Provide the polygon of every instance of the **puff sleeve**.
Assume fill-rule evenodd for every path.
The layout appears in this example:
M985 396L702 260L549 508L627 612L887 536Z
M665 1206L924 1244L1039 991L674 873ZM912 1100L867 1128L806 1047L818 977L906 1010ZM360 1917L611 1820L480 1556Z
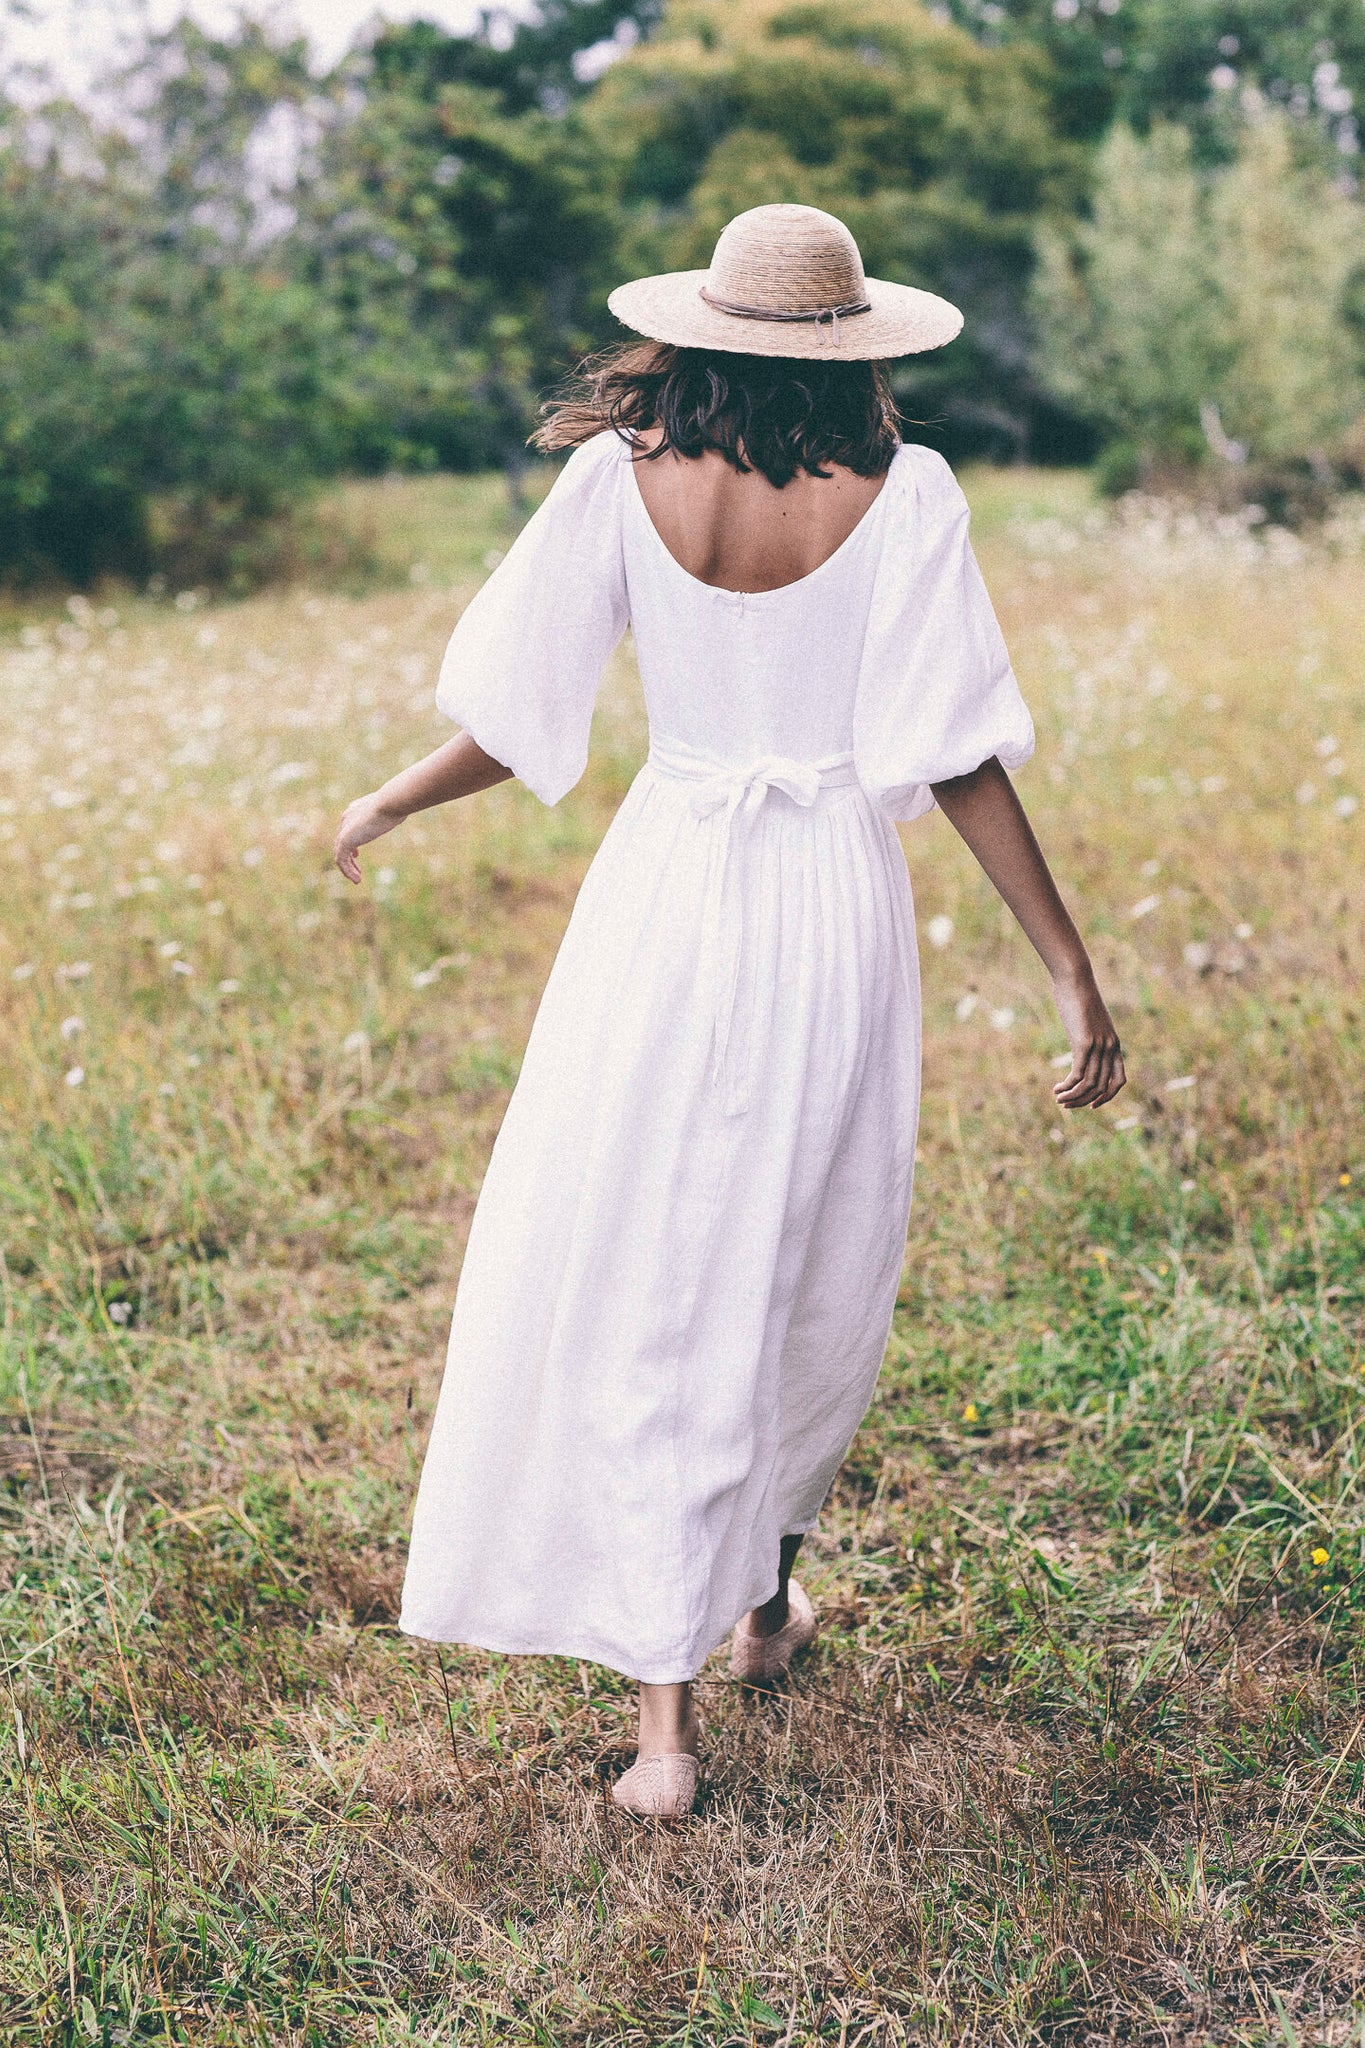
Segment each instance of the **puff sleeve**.
M1033 727L969 540L967 502L947 463L933 450L910 443L900 450L885 488L896 492L873 592L855 703L854 750L859 779L870 796L894 819L910 820L934 807L930 784L968 773L995 755L1011 771L1026 762L1034 748Z
M593 706L604 667L629 622L622 548L620 491L625 443L610 431L576 448L543 502L460 617L444 654L436 691L436 705L545 803L554 804L578 781L586 765Z

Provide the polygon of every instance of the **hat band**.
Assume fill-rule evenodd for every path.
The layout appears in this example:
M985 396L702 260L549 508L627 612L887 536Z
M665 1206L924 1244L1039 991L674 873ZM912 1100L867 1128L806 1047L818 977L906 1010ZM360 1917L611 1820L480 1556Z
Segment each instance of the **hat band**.
M871 303L867 299L808 311L780 311L724 301L717 298L704 285L699 288L699 296L714 309L735 317L783 323L815 323L817 342L821 335L822 323L829 322L832 345L838 345L838 324L840 319L872 311Z

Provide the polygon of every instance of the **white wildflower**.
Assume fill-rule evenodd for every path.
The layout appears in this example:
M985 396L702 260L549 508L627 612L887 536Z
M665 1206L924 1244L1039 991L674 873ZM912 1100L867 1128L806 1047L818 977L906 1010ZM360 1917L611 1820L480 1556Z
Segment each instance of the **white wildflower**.
M110 1320L118 1326L124 1326L130 1321L132 1314L132 1306L127 1300L117 1300L107 1304L107 1313Z
M935 949L943 949L951 942L954 935L955 927L952 918L943 913L930 918L926 928L926 933L930 943Z
M1190 941L1183 947L1183 958L1185 963L1192 971L1201 973L1207 970L1212 962L1212 950L1208 944L1198 941Z
M36 970L33 962L21 962L11 970L11 978L15 981L23 981L32 977Z
M1343 820L1348 820L1353 817L1358 809L1358 799L1353 795L1347 794L1338 798L1335 802L1333 808L1336 815Z
M391 886L397 881L397 870L390 866L380 867L375 876L375 885L384 889Z
M1242 940L1250 939L1253 935L1253 926L1246 922L1240 922L1234 928L1234 934L1237 939Z
M85 1029L84 1019L77 1015L70 1015L62 1020L59 1027L60 1036L64 1041L68 1042Z
M193 974L194 970L191 964L181 959L174 959L172 963L172 973L182 976L189 976Z
M161 958L168 960L172 959L181 952L182 948L180 942L172 940L162 943L158 949Z
M1127 1131L1139 1126L1141 1122L1140 1114L1131 1113L1116 1120L1113 1127L1116 1131Z
M1015 1021L1015 1011L1009 1005L991 1009L990 1016L990 1022L993 1028L1001 1032L1009 1030Z
M85 1080L85 1069L77 1064L67 1071L64 1076L65 1085L72 1088L80 1086Z
M59 965L56 971L58 980L71 981L82 980L89 977L92 971L91 962L79 960L67 965Z
M368 1035L362 1028L349 1033L342 1043L342 1050L346 1053L359 1053L367 1049L369 1042Z
M1070 1069L1073 1063L1071 1052L1063 1052L1052 1056L1049 1062L1050 1067L1055 1070Z
M1189 1090L1196 1085L1196 1075L1183 1075L1172 1079L1164 1085L1167 1093Z
M1154 893L1142 898L1130 908L1129 915L1132 920L1140 920L1148 916L1160 907L1162 900L1160 893Z
M979 1004L979 997L974 993L968 992L960 998L955 1007L955 1016L959 1022L966 1022L972 1017Z
M1313 803L1317 795L1316 785L1310 780L1306 780L1297 787L1295 794L1295 801L1303 807Z
M1153 879L1160 874L1162 864L1159 859L1150 858L1141 865L1140 872L1145 879Z
M1328 734L1319 739L1314 745L1314 752L1321 759L1326 760L1339 752L1339 742L1335 736Z
M218 989L221 994L231 995L240 991L242 985L239 979L229 977L219 981Z
M260 865L264 859L264 855L261 849L253 847L245 850L242 855L242 863L249 868L254 868Z

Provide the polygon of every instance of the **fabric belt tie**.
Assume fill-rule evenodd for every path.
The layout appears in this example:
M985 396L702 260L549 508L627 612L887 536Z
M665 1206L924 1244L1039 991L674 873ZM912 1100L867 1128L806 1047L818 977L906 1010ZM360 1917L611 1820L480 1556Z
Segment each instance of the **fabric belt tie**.
M744 889L741 871L743 840L749 836L770 792L776 790L801 807L810 810L823 789L852 785L857 779L853 753L847 752L808 762L776 755L763 756L744 767L720 763L678 743L653 743L648 757L649 765L662 774L691 782L690 807L699 820L720 814L721 837L710 866L703 915L703 969L715 994L714 1071L724 1115L744 1114L751 1100L754 1051L753 1018L737 1017L743 946Z

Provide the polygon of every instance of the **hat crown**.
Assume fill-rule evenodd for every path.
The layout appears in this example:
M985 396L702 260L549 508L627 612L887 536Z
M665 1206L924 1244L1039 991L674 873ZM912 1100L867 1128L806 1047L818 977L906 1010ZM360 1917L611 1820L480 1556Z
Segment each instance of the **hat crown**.
M704 291L713 302L748 308L762 314L812 317L823 310L862 304L866 296L865 272L857 244L846 224L822 210L798 204L779 203L759 206L736 216L724 228L715 247Z

